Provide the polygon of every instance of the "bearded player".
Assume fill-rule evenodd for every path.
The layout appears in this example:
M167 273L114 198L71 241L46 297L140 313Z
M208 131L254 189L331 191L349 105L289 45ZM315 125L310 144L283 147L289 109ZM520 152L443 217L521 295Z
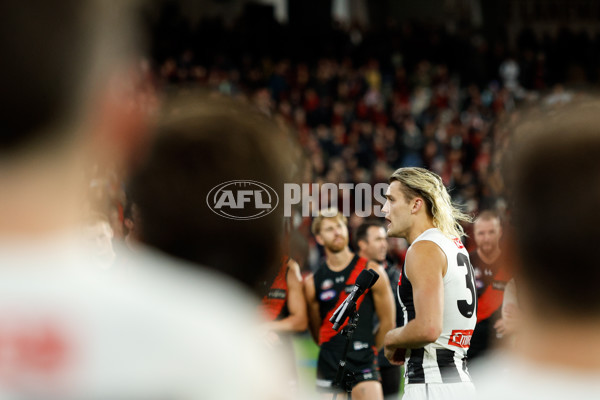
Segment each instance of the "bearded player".
M386 195L387 200L382 210L389 223L387 236L405 238L410 246L407 253L398 288L398 297L404 313L404 326L388 332L385 338L385 355L393 363L400 364L405 363L405 399L447 400L456 398L467 399L474 398L475 392L466 364L466 355L476 321L476 296L473 273L468 254L459 237L464 234L458 221L469 221L469 217L463 214L452 205L450 197L439 176L422 168L400 168L392 174Z
M333 386L338 370L338 362L343 356L346 338L333 328L329 320L334 311L341 305L351 291L360 272L367 268L373 269L379 274L379 278L372 288L367 290L357 301L357 307L360 317L347 356L346 370L351 372L354 378L351 383L352 390L351 395L354 400L383 400L383 394L377 364L377 350L383 346L384 335L394 327L395 306L387 275L381 266L351 252L348 246L349 237L346 218L334 208L322 212L313 220L312 231L318 243L324 247L326 256L318 270L305 280L305 289L308 306L310 331L320 348L317 369L317 388L323 392L333 392L341 390ZM379 329L374 333L374 314L380 321Z

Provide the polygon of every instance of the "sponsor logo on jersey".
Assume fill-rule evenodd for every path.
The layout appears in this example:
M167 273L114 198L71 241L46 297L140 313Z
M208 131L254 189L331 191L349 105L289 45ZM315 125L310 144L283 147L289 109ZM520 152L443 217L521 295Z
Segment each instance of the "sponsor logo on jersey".
M373 379L373 375L370 371L369 373L364 373L363 376L363 380L368 380Z
M341 283L345 281L345 277L343 276L339 276L335 278L335 283Z
M355 351L356 351L369 348L369 344L364 342L356 341L354 342L353 343L353 347Z
M271 289L268 294L268 298L271 299L285 299L286 297L286 291L283 289Z
M464 249L464 246L459 238L454 238L453 241L456 246L460 249Z
M277 206L279 202L279 198L274 189L263 183L250 180L234 180L226 182L220 184L211 189L206 198L207 205L213 212L225 218L237 220L249 220L262 217L272 212Z
M324 290L331 289L329 288L333 287L333 281L331 279L327 279L323 281L321 285L321 289Z
M329 290L322 292L320 295L320 300L323 301L327 301L331 300L335 298L337 293L336 292L335 290Z
M351 293L354 288L354 285L349 285L351 286L346 286L344 290L346 294L347 293Z
M471 339L473 334L473 330L452 330L450 338L447 344L463 348L469 348Z

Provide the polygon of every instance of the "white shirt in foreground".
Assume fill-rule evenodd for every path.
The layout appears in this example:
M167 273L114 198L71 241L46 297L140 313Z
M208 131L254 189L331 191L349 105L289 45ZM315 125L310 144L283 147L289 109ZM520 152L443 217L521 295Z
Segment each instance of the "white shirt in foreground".
M260 336L254 300L229 281L199 267L183 266L157 254L146 251L131 254L120 260L109 270L97 268L91 252L85 251L77 241L61 238L45 244L0 240L0 399L122 400L164 399L175 400L218 399L254 399L258 400L290 398L282 360L267 351Z
M495 354L479 365L480 370L476 384L478 399L493 400L593 400L600 399L600 372L573 370L566 368L549 367L531 363L513 356ZM556 348L548 351L558 351Z

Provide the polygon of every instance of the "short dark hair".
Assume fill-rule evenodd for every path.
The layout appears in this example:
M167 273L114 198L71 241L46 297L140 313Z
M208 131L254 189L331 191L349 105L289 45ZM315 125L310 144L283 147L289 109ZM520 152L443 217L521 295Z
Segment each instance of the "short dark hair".
M562 315L583 316L597 315L600 310L600 292L597 287L600 277L597 257L593 251L597 246L597 230L600 225L600 131L600 102L589 102L570 106L532 118L527 118L514 132L512 149L507 154L505 177L512 208L512 225L520 266L516 271L521 275L532 295L536 312L557 312Z
M248 106L230 99L189 94L169 101L159 124L157 137L148 160L134 176L129 186L129 191L138 207L143 224L139 234L142 241L171 255L223 272L258 292L262 282L274 276L281 263L283 236L283 209L281 205L268 215L252 220L232 220L216 214L207 205L207 196L211 189L222 183L240 179L257 181L268 185L281 195L293 158L284 133L275 123Z
M65 139L68 128L80 117L79 113L84 107L87 92L93 84L98 84L97 79L107 64L125 53L115 50L128 42L129 36L124 34L123 30L130 28L133 21L128 19L128 8L115 1L105 2L98 0L25 1L17 0L1 0L0 5L2 20L0 27L0 53L2 57L0 64L0 86L2 90L0 141L0 154L14 154L35 143L54 144ZM113 41L114 35L120 39Z
M367 220L357 227L355 234L355 245L358 250L358 242L362 240L363 241L367 241L368 229L372 227L383 228L383 224L381 222L374 220Z

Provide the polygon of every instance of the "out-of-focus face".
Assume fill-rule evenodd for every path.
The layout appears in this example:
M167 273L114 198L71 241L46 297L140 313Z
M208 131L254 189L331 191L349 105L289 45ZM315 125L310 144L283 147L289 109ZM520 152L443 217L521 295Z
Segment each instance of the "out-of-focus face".
M411 205L412 202L407 201L401 190L402 184L398 181L393 181L388 187L386 194L387 201L385 203L382 209L385 217L389 224L387 227L387 235L390 237L402 237L406 238L410 229Z
M367 230L366 240L359 241L359 245L361 248L361 252L370 259L381 263L385 261L388 248L387 236L384 227L370 226Z
M499 248L499 244L502 233L500 222L497 218L491 218L493 219L481 220L476 221L474 225L474 238L478 248L483 254L491 254Z
M321 223L320 231L318 235L316 235L317 242L333 253L337 253L343 251L348 245L349 236L347 226L338 218L325 218Z

